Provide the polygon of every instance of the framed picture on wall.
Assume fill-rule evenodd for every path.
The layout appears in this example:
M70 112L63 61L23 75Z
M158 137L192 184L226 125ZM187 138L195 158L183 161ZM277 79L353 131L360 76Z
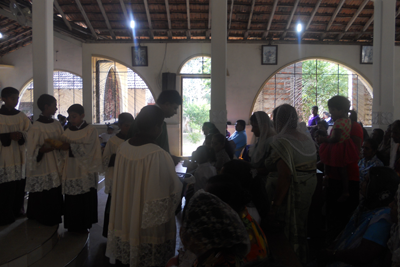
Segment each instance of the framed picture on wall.
M133 46L132 49L132 66L148 66L148 60L147 47L141 46Z
M262 50L261 61L262 65L277 65L278 47L277 45L264 45L262 46Z
M373 46L366 46L362 45L361 48L360 59L360 63L363 64L373 64Z

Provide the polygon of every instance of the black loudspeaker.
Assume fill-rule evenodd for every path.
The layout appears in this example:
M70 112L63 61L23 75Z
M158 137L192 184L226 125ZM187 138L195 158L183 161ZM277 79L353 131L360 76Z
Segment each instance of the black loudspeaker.
M162 73L162 91L169 90L176 90L176 74L174 73Z

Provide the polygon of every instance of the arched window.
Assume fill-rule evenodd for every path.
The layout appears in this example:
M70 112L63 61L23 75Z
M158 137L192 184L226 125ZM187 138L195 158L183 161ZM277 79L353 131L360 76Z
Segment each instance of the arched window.
M54 96L57 100L57 106L58 110L57 113L67 116L67 109L73 104L82 104L82 78L72 73L63 71L53 71L53 78ZM16 108L29 116L33 114L34 94L33 96L34 84L33 79L21 90L19 102Z
M327 101L332 97L336 95L341 95L349 98L353 110L357 111L359 120L366 126L371 126L372 122L372 88L359 74L340 64L318 59L297 62L282 69L266 82L260 91L254 104L253 112L258 111L264 111L270 115L274 108L282 104L286 103L295 107L302 121L307 121L311 113L311 108L315 105L319 107L319 114L322 119L324 110L328 112Z
M188 60L181 68L180 72L182 79L182 94L183 100L182 111L182 125L181 152L183 156L189 156L197 147L203 143L204 139L201 127L204 122L209 121L209 114L211 99L211 57L199 56Z
M112 123L116 121L120 113L125 112L131 113L135 117L140 111L142 107L151 104L155 104L153 96L146 84L140 76L129 68L119 63L105 58L95 57L94 59L96 67L94 71L95 77L94 87L93 89L95 102L94 103L94 121L97 123Z

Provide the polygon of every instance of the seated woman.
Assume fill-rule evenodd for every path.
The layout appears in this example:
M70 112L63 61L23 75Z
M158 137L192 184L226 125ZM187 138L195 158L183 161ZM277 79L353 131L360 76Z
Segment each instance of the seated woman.
M267 240L259 225L252 217L245 206L251 201L250 193L242 187L238 179L233 176L227 175L217 175L208 180L205 191L215 195L227 204L238 213L248 233L251 247L250 251L246 256L243 261L248 262L256 261L264 259L268 257L268 247Z
M250 243L247 231L238 215L232 208L217 197L200 189L192 198L187 207L180 233L180 237L185 249L190 251L196 255L196 259L192 266L199 267L230 266L241 266L243 259L248 253L250 249ZM178 261L173 264L179 266ZM166 266L172 266L171 262Z
M395 171L386 167L372 167L361 186L361 193L364 197L362 201L354 213L344 230L339 236L332 247L323 251L320 255L320 261L327 262L329 267L342 266L382 266L383 255L386 249L391 227L390 210L388 205L392 202L399 184L400 180Z

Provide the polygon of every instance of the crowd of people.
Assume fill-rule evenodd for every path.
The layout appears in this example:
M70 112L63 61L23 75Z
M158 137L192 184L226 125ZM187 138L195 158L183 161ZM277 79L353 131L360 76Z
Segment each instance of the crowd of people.
M4 104L0 110L0 215L0 225L12 224L23 212L24 193L29 192L26 216L45 225L55 225L63 222L66 229L73 232L87 232L98 219L97 208L97 186L99 174L105 172L105 192L108 196L104 217L103 236L107 238L106 255L112 263L123 266L190 266L201 267L224 266L279 266L267 237L269 233L281 232L302 266L400 266L399 200L400 196L400 120L396 121L385 130L374 129L370 138L357 121L355 112L350 113L350 102L346 97L334 96L328 102L329 112L323 112L324 119L319 118L318 107L314 106L307 124L300 121L296 109L290 105L284 104L274 109L271 116L262 111L254 112L249 119L253 136L247 145L246 120L237 120L234 134L221 133L212 122L204 122L202 129L205 136L204 143L193 152L186 171L195 177L188 183L182 183L174 168L181 159L170 154L165 119L174 116L183 100L177 91L162 91L155 105L144 106L135 119L130 113L121 113L118 118L118 131L115 135L110 127L100 140L96 129L85 121L84 107L76 103L68 108L68 124L63 130L64 117L59 117L62 122L52 119L57 110L57 101L52 95L42 94L35 103L42 112L33 125L24 114L16 109L19 93L15 88L7 87L0 92ZM310 257L307 228L313 200L325 203L319 212L327 215L322 223L326 229L323 244L314 258ZM183 247L176 247L176 212L183 215L179 235ZM321 199L315 200L313 195L320 188L324 193ZM187 201L182 211L180 207L183 195ZM321 182L317 177L317 172L324 174Z

